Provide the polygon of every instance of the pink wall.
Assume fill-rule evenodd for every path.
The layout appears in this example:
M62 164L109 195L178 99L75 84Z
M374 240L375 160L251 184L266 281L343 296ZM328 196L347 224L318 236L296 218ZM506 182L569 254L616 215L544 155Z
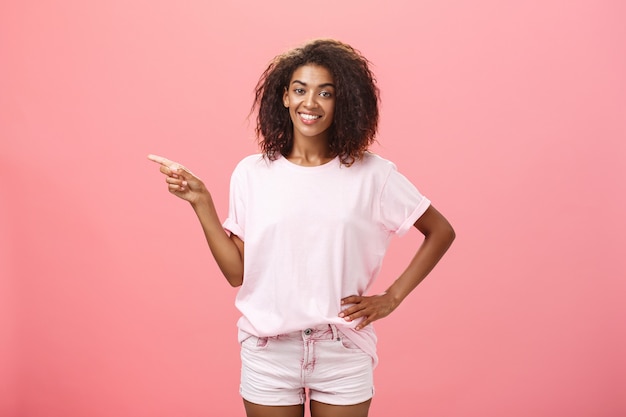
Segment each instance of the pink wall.
M257 77L272 56L307 39L322 36L337 37L354 45L373 61L383 96L379 153L395 162L456 226L458 238L444 262L393 315L377 323L381 358L371 416L504 417L614 417L626 415L625 248L626 31L624 2L614 1L323 1L311 6L283 1L210 3L135 0L96 2L67 0L0 3L0 380L0 414L4 417L174 417L243 415L237 390L239 362L235 328L234 294L211 260L192 210L167 194L163 180L145 155L153 152L181 161L206 180L222 214L226 213L228 178L236 161L257 149L246 117ZM377 291L386 286L402 268L420 239L414 233L393 242Z

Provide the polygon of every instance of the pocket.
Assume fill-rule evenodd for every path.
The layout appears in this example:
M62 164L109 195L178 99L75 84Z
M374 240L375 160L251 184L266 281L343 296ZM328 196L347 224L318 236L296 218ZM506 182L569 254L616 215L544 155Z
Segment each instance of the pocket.
M352 341L343 334L343 333L339 332L339 342L341 343L342 347L349 350L360 351L362 350Z
M241 346L244 348L254 350L260 350L265 348L268 344L269 338L267 337L259 337L252 335L250 335L241 342Z

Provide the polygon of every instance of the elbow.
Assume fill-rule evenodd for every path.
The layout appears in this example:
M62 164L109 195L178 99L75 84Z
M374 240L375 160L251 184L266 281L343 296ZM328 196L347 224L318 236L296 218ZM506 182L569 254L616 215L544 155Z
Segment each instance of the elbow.
M242 285L243 281L244 272L242 263L231 263L227 264L218 264L223 275L230 285L232 287L238 287Z
M431 205L426 211L415 223L414 225L427 239L436 241L445 246L450 246L456 237L456 232L448 220Z
M456 233L454 229L449 222L445 221L440 223L435 227L431 230L424 233L427 239L439 242L439 244L447 250L452 244L456 237Z
M451 225L448 225L448 230L446 231L450 245L456 238L456 233L454 229Z
M220 270L227 281L231 287L238 287L242 285L243 281L243 268L239 267L234 267L227 265L220 265Z
M231 287L235 288L241 286L243 283L243 276L238 274L236 275L231 276L225 275L226 279L230 285Z
M442 228L441 233L441 234L446 242L448 247L451 245L456 238L456 233L454 229L450 224L446 222L446 226Z

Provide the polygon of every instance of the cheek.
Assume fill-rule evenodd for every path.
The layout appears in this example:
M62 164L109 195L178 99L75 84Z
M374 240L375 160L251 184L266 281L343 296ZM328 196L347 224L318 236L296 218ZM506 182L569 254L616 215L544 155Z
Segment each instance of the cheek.
M297 121L298 117L298 116L294 108L292 108L292 107L288 109L289 114L290 118L290 120L294 123Z
M335 106L333 104L331 107L330 105L326 113L329 114L331 119L334 119L335 110Z

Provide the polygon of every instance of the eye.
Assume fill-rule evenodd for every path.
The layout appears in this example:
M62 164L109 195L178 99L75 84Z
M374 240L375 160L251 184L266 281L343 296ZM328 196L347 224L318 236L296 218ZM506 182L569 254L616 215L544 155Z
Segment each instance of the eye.
M320 96L325 97L323 98L328 98L332 97L332 93L328 91L322 91L321 93L320 91Z
M304 89L300 88L296 88L293 90L295 93L296 94L301 95L305 93Z

